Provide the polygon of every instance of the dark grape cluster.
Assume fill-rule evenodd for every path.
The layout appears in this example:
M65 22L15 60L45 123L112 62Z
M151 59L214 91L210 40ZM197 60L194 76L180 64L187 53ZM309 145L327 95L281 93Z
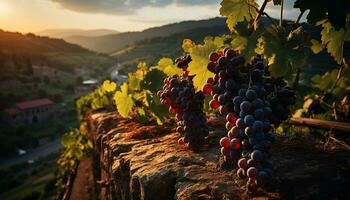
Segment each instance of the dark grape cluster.
M177 131L181 136L178 143L186 143L190 148L194 149L198 149L204 142L205 138L208 134L209 130L206 123L206 117L203 111L204 97L202 91L196 92L192 81L193 77L188 75L184 69L184 73L182 76L174 75L169 77L164 80L163 90L158 91L157 95L161 100L162 105L169 105L169 113L176 115L177 125ZM187 69L187 67L183 67Z
M245 65L245 59L236 51L226 47L224 51L213 52L210 56L210 61L207 67L209 71L215 73L214 78L209 78L204 86L202 90L204 94L212 94L213 98L209 103L211 108L218 109L221 115L226 116L226 128L228 131L227 137L220 139L221 153L225 161L238 165L237 176L243 178L248 178L247 185L249 190L254 191L258 185L262 185L268 180L271 175L273 167L270 157L269 150L274 138L271 124L278 125L287 118L290 112L286 106L296 103L293 90L287 86L282 79L275 79L271 78L262 58L258 56L254 57L248 65Z

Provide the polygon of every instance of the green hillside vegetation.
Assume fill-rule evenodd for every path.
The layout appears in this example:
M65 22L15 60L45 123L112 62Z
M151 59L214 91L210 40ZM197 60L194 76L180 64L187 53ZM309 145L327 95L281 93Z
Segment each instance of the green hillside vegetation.
M119 33L118 31L106 29L94 29L90 30L76 29L48 29L36 33L37 35L46 36L57 38L61 38L64 39L68 37L75 36L86 36L93 37L106 35L111 34L115 34Z
M220 26L202 27L184 31L180 33L176 33L169 36L152 38L137 42L133 45L119 51L110 54L117 59L120 65L119 68L120 72L125 74L131 71L135 71L138 62L142 61L148 63L152 65L157 63L160 58L165 57L175 58L182 54L182 50L181 46L184 39L188 38L196 42L203 41L204 37L209 36L217 36L230 33L227 28L219 25Z
M79 36L69 37L65 40L72 43L78 44L89 49L99 52L110 53L121 50L125 48L130 45L133 45L135 42L147 39L159 37L164 37L168 36L172 34L184 32L188 30L194 29L202 27L207 27L220 26L225 27L225 18L213 18L213 19L193 21L186 21L152 28L139 32L128 32L116 34L97 37L83 37Z
M37 36L33 34L25 34L11 32L7 32L0 30L0 71L3 75L14 71L18 72L18 69L23 68L20 66L25 64L29 58L32 64L46 65L61 70L73 73L75 68L90 68L95 73L94 69L100 69L99 73L103 71L108 67L112 67L113 61L108 55L98 54L75 44L68 43L61 39L57 39L46 37Z

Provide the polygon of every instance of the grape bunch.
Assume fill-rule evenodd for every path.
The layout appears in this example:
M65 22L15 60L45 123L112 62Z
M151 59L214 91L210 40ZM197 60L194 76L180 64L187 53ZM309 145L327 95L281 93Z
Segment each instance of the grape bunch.
M206 123L206 117L203 111L204 97L202 91L196 92L192 80L194 76L188 76L187 65L180 66L184 69L184 73L182 76L174 75L169 77L164 80L163 90L158 91L157 95L160 99L163 105L169 105L169 113L174 114L177 122L177 131L181 137L178 142L181 144L186 143L190 148L195 150L199 148L204 142L205 138L208 134L209 130ZM183 62L187 62L185 58Z
M287 107L288 106L295 103L295 96L293 90L281 79L274 79L270 77L268 69L265 65L263 59L259 56L254 57L249 64L245 65L245 59L236 51L226 47L223 52L220 51L211 53L207 69L215 74L214 78L209 78L202 89L204 94L212 94L213 98L209 103L210 107L214 109L219 109L220 114L226 117L226 128L228 131L227 137L220 139L221 153L225 162L233 163L238 166L237 176L241 178L247 178L247 188L251 191L256 190L258 185L262 185L267 182L272 173L273 166L270 157L269 149L275 138L273 133L271 124L278 125L285 120L290 112Z

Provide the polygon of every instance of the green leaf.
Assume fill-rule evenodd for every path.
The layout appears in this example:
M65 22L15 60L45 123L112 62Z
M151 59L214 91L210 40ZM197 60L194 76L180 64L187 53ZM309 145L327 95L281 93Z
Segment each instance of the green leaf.
M346 29L342 28L340 30L336 30L329 22L325 20L322 24L323 30L322 28L321 35L321 40L323 45L327 47L327 52L332 56L333 56L334 60L339 64L341 63L343 58L344 42L346 41L350 41L350 13L347 18L347 22L345 28Z
M156 69L163 71L167 76L171 76L176 74L181 75L183 73L182 69L179 68L174 64L172 59L170 58L161 58L159 61L157 66L149 68L151 69L149 70Z
M151 71L147 72L147 73L144 78L141 82L141 89L150 91L154 94L157 93L158 90L162 89L163 85L163 79L165 79L167 77L165 73L157 69L152 69Z
M119 113L122 117L128 118L130 117L129 114L132 110L134 103L133 99L131 94L128 94L128 86L126 83L123 83L122 87L121 85L121 91L117 91L114 96L115 104L116 102L117 109Z
M163 125L164 120L170 116L169 112L166 106L162 105L159 99L156 95L147 94L147 96L146 98L148 102L151 114L157 119L157 124L161 125L162 123Z
M220 12L221 15L227 17L227 22L226 20L227 25L231 31L233 31L235 26L237 23L245 20L249 21L255 18L257 14L256 8L260 7L259 6L256 2L255 0L223 0L220 5L221 5Z
M337 77L338 71L339 70L335 69L330 72L326 72L323 76L317 75L316 75L311 79L313 82L313 86L318 88L323 91L326 91L332 87Z
M287 76L289 72L293 71L295 69L305 65L306 61L306 56L303 51L299 50L297 45L296 47L296 37L290 37L286 38L285 35L284 30L278 27L272 25L271 27L267 28L263 36L258 39L258 43L257 47L256 52L264 55L268 62L270 72L273 77L280 77Z
M239 50L242 55L246 58L246 62L249 62L249 58L250 58L256 55L256 54L255 50L257 45L258 39L261 35L263 33L264 29L262 26L258 25L256 29L256 31L252 32L250 31L249 22L247 21L243 21L236 24L233 34L233 38L231 42L231 45L234 49Z
M317 2L314 0L296 0L294 6L295 8L299 8L301 12L308 10L309 10L307 17L308 22L311 23L316 23L321 20L328 19L328 20L333 27L337 30L341 28L345 27L346 22L347 14L350 10L349 1L347 0L317 0Z
M66 133L61 137L61 141L62 145L66 148L72 145L73 143L74 145L75 140L74 136L69 132L67 133Z
M311 44L310 48L314 54L317 54L321 52L324 48L324 47L318 40L312 39L310 40Z
M220 48L224 46L224 41L222 37L206 37L204 40L204 44L200 44L196 45L195 43L190 40L187 39L183 41L183 46L184 50L190 54L192 58L192 62L189 63L189 67L188 69L190 73L190 75L195 75L194 80L193 78L194 85L198 91L199 90L202 89L208 78L212 77L214 74L207 69L207 65L209 61L209 56L212 51L215 51Z

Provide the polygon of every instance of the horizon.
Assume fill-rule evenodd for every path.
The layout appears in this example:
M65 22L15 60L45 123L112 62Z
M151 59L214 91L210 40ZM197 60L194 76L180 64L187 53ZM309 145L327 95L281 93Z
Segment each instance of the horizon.
M219 5L216 0L193 0L199 5L193 6L192 1L174 1L170 0L166 1L152 1L140 3L136 0L127 5L119 0L112 0L107 2L95 1L85 1L83 4L81 0L35 0L31 2L20 0L0 0L0 29L11 32L32 33L38 33L46 30L59 29L77 29L86 31L104 29L122 32L142 31L146 29L186 21L212 19L210 18L220 17L219 10ZM293 8L294 1L292 2L286 2L285 8L285 19L295 19L299 11ZM266 10L271 13L272 17L279 17L279 6L273 6L273 3L269 3ZM257 1L261 5L262 0ZM156 16L152 13L158 13Z

